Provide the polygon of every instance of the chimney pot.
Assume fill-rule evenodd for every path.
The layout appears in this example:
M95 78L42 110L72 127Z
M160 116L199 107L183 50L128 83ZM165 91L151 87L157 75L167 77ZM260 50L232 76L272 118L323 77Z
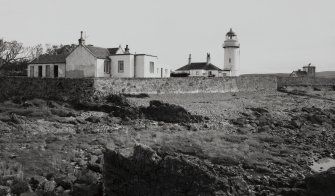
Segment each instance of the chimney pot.
M206 61L207 65L211 63L210 54L211 53L207 53L207 63Z
M129 50L130 50L128 46L129 45L126 45L125 52L127 54L129 54Z
M83 37L83 31L81 31L81 35L79 41L78 39L79 45L84 45L85 43L85 39Z
M189 54L188 64L190 65L192 61L191 60L191 54Z

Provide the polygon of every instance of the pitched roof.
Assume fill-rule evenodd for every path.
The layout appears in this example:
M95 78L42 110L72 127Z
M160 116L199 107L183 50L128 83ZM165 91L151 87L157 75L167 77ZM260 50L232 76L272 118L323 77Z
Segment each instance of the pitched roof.
M221 69L212 64L208 64L205 62L201 62L199 63L192 63L184 66L176 70L177 71L196 70L215 70L222 71Z
M306 71L296 70L298 71L294 71L289 75L292 76L297 76L298 77L307 76L307 72Z
M91 51L94 56L98 58L102 58L104 59L108 57L109 55L110 57L110 53L109 50L106 48L104 48L92 46L86 45L88 46L84 46L86 47Z
M109 50L110 55L115 55L117 52L119 48L107 48L108 52Z
M50 55L46 54L45 55L41 55L33 60L31 63L32 64L45 64L62 63L66 63L66 60L67 54L54 55Z

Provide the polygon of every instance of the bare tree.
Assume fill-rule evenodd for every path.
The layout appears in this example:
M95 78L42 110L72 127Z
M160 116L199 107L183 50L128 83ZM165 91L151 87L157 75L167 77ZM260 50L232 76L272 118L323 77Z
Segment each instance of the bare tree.
M27 57L29 61L33 60L39 56L43 54L43 48L42 44L38 44L38 45L31 47L28 48L28 57Z
M7 41L1 40L0 43L0 56L1 62L0 66L5 65L3 64L8 64L12 63L16 61L21 61L26 59L27 57L27 49L23 47L23 44L16 41Z
M47 44L45 45L46 49L46 52L44 53L51 55L67 54L71 52L74 48L76 48L77 45L73 44L69 45L61 45L63 44L58 45L54 45Z

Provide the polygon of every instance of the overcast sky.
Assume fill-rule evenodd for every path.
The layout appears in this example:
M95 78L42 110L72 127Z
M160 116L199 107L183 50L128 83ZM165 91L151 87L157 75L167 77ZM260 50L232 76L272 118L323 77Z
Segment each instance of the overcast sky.
M153 54L159 56L160 62L174 69L187 64L188 54L192 54L192 62L205 62L207 52L211 53L212 63L223 69L223 44L227 31L232 27L238 36L241 46L241 73L267 73L290 72L310 62L317 66L317 71L335 70L335 0L163 0L40 0L0 0L0 16L1 20L0 37L6 40L17 40L28 46L39 44L68 44L77 43L81 29L87 33L86 43L104 47L116 47L120 44L124 46L128 44L132 52Z

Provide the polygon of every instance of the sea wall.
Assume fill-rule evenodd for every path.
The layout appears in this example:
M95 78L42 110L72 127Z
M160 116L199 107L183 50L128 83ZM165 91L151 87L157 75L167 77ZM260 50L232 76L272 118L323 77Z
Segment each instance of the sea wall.
M278 88L285 86L335 86L335 79L323 78L318 78L300 77L278 77L277 82Z
M200 77L176 78L151 78L139 79L131 78L127 79L123 78L85 78L81 79L59 78L39 78L17 77L0 77L0 99L4 99L15 96L20 96L28 98L40 98L62 100L84 100L102 97L112 93L121 93L134 94L138 93L157 94L193 93L219 93L245 91L258 91L260 90L273 91L277 89L277 78L273 76L243 76L239 77L210 78Z

